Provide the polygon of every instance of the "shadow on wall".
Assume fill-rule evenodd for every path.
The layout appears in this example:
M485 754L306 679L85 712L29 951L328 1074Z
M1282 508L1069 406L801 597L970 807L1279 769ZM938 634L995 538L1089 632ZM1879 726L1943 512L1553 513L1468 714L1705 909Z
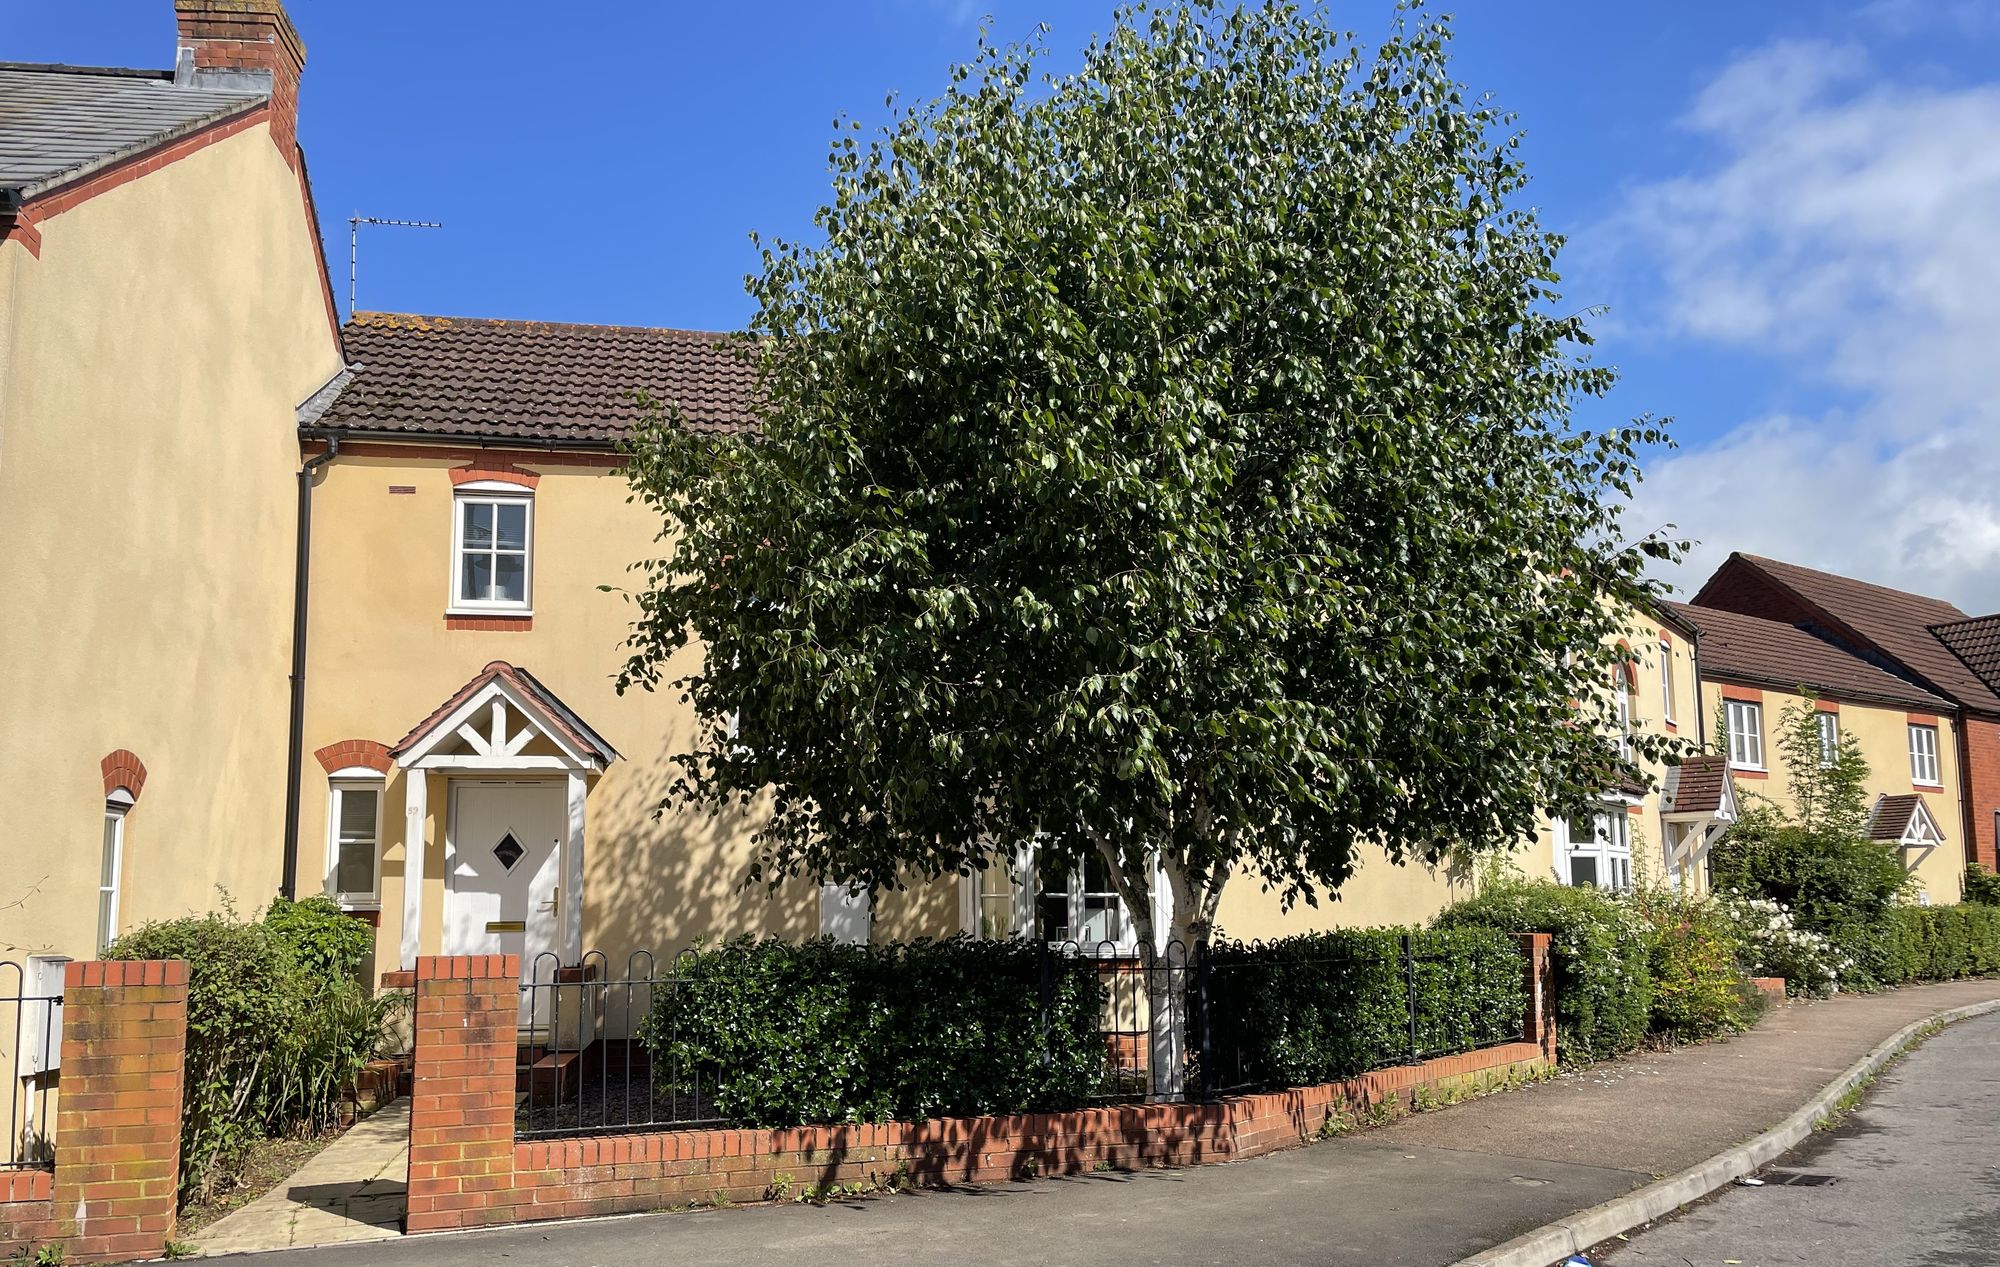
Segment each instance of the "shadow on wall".
M645 759L631 759L602 780L589 799L586 865L585 949L605 952L612 973L622 973L628 955L649 950L664 967L673 956L701 941L710 943L747 934L800 940L819 933L819 889L806 881L791 881L772 891L761 884L743 885L754 852L750 841L759 809L732 808L717 814L669 810L655 818L654 810L672 778L673 741L665 736Z

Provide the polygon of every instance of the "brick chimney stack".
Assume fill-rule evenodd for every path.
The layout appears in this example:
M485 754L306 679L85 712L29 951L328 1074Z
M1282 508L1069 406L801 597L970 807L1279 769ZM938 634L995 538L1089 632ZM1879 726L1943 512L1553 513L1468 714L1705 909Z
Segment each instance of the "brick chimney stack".
M183 85L269 93L272 137L292 167L298 167L297 132L298 88L307 52L281 0L174 0L179 34L175 81Z

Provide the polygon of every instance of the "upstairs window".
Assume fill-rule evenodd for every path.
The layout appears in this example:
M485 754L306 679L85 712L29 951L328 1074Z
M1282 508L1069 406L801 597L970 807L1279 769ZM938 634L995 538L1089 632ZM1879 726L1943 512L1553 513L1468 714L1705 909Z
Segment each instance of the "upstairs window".
M1820 755L1820 765L1824 768L1833 766L1838 758L1840 743L1838 714L1828 711L1819 711L1816 718Z
M1936 725L1912 724L1908 728L1912 780L1916 783L1937 786L1941 785Z
M1660 658L1660 683L1662 695L1661 718L1668 725L1675 724L1673 652L1672 643L1663 637L1659 644Z
M453 555L452 609L467 612L527 612L531 606L533 496L517 486L477 481L459 485L455 495Z
M1761 724L1761 704L1753 701L1726 700L1725 715L1730 763L1733 767L1760 771L1764 769L1764 757Z
M1627 761L1632 760L1633 748L1631 739L1632 719L1633 714L1630 682L1625 668L1621 667L1616 674L1614 682L1614 700L1615 716L1618 729L1617 745L1620 758Z

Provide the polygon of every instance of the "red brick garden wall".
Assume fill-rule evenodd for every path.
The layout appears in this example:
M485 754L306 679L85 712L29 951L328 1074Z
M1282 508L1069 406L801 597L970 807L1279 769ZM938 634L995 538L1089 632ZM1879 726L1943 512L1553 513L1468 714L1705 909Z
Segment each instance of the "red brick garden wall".
M407 1229L412 1232L656 1209L701 1201L752 1201L844 1185L993 1183L1039 1175L1205 1163L1244 1158L1309 1142L1338 1114L1358 1116L1387 1101L1407 1106L1421 1089L1487 1085L1513 1072L1548 1068L1555 1058L1553 992L1546 934L1522 937L1529 996L1523 1041L1374 1073L1344 1082L1198 1104L1121 1105L1066 1113L769 1130L689 1130L517 1143L512 1132L519 963L513 956L423 958L419 960Z
M63 993L63 1033L56 1109L54 1170L0 1170L0 1256L33 1255L49 1247L66 1263L113 1262L160 1256L174 1229L187 1012L187 964L178 961L78 962L68 964Z

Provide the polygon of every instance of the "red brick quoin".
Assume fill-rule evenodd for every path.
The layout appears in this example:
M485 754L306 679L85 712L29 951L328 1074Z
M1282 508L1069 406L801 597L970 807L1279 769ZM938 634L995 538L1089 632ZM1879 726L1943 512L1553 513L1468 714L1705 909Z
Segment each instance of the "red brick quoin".
M783 1185L994 1183L1036 1175L1207 1163L1245 1158L1310 1142L1335 1113L1360 1113L1383 1101L1412 1102L1418 1087L1489 1082L1508 1073L1549 1068L1555 1048L1552 978L1546 934L1522 938L1529 989L1524 1041L1373 1073L1343 1082L1195 1104L1124 1105L1063 1113L767 1130L683 1130L524 1143L513 1135L519 968L517 956L425 957L418 960L407 1231L414 1232L646 1210L698 1200L762 1201Z
M55 1130L56 1166L49 1170L0 1172L0 1257L23 1256L31 1261L42 1248L57 1249L66 1263L115 1262L159 1256L174 1233L187 1006L187 964L177 961L74 962L65 971L62 1055Z

